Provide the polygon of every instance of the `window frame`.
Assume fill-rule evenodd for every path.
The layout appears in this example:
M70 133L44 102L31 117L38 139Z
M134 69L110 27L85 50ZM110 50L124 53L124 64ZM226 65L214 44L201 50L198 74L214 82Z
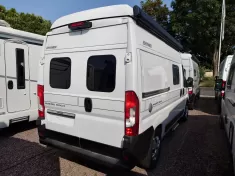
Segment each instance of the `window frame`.
M49 73L49 84L51 88L56 89L62 89L66 90L70 88L71 84L71 72L72 68L71 70L72 65L72 61L71 58L67 57L54 57L56 58L52 58L50 62ZM51 81L52 77L51 79L52 76L51 71L51 65L54 59L55 60L56 59L61 59L59 60L64 59L69 59L70 64L71 65L67 68L70 69L69 76L69 85L65 87L67 88L61 87L56 86L58 87L55 86L52 86Z
M15 50L16 62L16 74L17 84L17 88L18 90L23 89L27 88L26 87L25 71L25 53L24 49L20 48L16 48ZM22 65L20 64L23 63L23 71L21 75L20 71L20 68L18 68ZM19 52L22 51L23 51L23 57L21 58L20 59ZM21 77L22 79L22 80L20 79Z
M106 93L110 93L114 91L116 87L117 75L117 57L116 59L115 55L109 54L106 54L102 55L94 55L90 56L87 60L87 64L86 71L87 71L86 76L86 86L89 91L95 92ZM114 85L111 87L114 88L110 90L110 91L98 89L94 89L96 88L92 89L90 86L89 81L90 74L89 76L87 75L91 73L89 71L88 66L92 64L89 63L90 60L96 57L104 57L102 56L109 57L112 59L115 59L110 61L115 65L114 73L113 71L114 75L113 74L114 78ZM99 59L101 58L96 58Z

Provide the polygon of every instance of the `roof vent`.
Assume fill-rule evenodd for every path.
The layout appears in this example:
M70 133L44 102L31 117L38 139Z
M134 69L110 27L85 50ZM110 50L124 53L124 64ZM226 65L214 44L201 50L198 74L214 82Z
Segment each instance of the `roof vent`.
M11 28L10 24L3 20L0 20L0 26L7 27Z

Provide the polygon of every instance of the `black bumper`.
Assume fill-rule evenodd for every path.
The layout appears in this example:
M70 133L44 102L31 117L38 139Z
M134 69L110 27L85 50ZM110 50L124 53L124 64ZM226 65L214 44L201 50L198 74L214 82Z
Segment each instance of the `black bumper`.
M125 163L130 161L138 163L145 158L149 150L150 144L154 131L153 127L150 128L143 133L137 136L132 137L126 136L123 137L122 148L118 148L80 138L74 137L60 133L48 130L45 127L45 125L41 125L41 121L37 119L38 131L40 143L57 148L64 150L70 151L78 154L89 160L95 161L100 163L101 161L105 165L109 166L112 165L118 165L125 166Z

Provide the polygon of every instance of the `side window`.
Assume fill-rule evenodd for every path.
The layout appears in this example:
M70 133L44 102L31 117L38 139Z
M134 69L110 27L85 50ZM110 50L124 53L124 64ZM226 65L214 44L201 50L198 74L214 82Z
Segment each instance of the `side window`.
M111 92L115 89L116 79L116 60L115 56L111 55L100 55L96 56L92 56L88 59L87 66L87 86L88 90L92 91L103 92Z
M21 49L17 48L16 51L16 72L17 76L16 74L17 80L17 89L25 89L25 62L24 53L24 49Z
M232 66L229 72L227 83L227 88L230 89L231 89L231 86L235 84L235 66Z
M173 64L172 66L173 74L173 83L174 85L178 85L180 83L180 79L179 68L178 66Z
M197 72L194 68L194 77L198 76L197 75Z
M186 71L183 67L182 65L182 70L184 83L184 87L186 87L186 80L187 82L186 77Z
M53 58L50 63L50 85L52 88L63 89L67 89L70 87L71 81L71 59L66 57L62 58Z

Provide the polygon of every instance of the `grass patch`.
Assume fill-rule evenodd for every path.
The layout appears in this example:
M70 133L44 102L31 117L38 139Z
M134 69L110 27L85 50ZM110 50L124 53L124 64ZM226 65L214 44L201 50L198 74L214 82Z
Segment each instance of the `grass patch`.
M214 87L215 82L214 77L210 77L212 78L205 78L201 81L200 86L203 87Z

